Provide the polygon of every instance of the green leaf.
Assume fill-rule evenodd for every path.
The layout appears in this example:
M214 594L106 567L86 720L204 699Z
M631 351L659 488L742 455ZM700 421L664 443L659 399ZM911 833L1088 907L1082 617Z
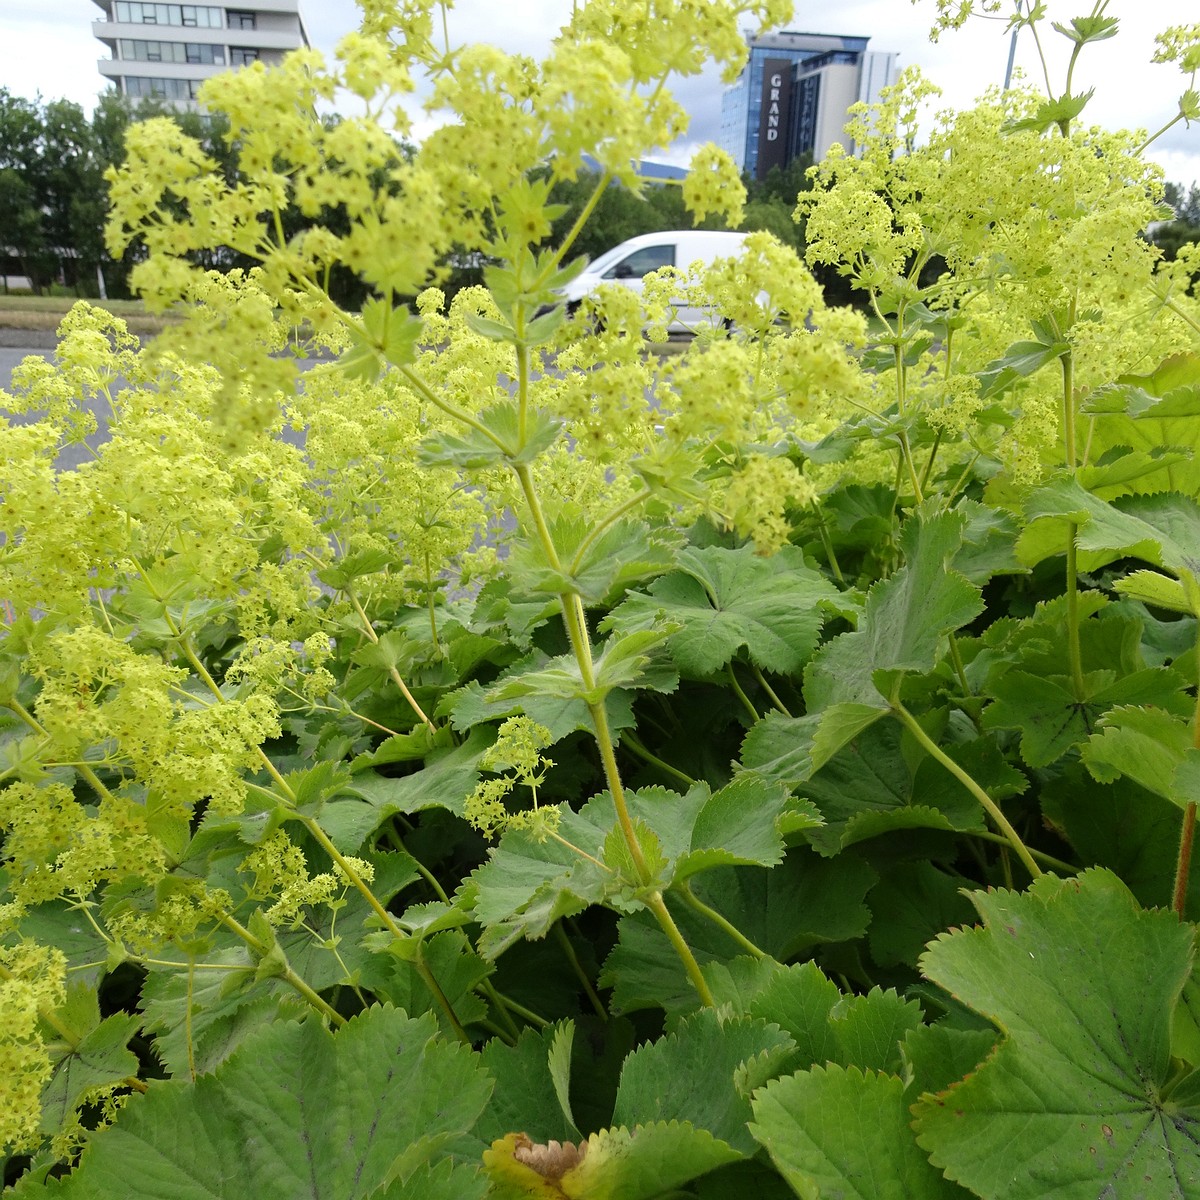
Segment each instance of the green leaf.
M360 577L380 571L397 562L396 555L389 551L376 548L347 555L324 568L316 572L318 578L330 587L341 589Z
M1154 570L1138 570L1114 582L1114 588L1122 595L1150 606L1187 614L1200 616L1189 601L1186 590L1180 582Z
M41 1094L42 1111L41 1130L47 1134L55 1134L69 1122L90 1089L116 1084L139 1073L138 1057L126 1046L141 1024L138 1015L117 1013L101 1020L97 995L91 985L81 984L72 987L67 1003L58 1013L81 1039L74 1047L63 1046L64 1053L51 1055L52 1072Z
M826 861L807 848L792 848L782 863L766 871L755 868L718 868L697 877L690 885L699 899L716 910L762 951L783 962L822 944L856 939L865 933L870 915L862 900L878 878L867 864L847 854ZM665 1008L669 1012L690 1010L696 1004L696 995L661 930L646 914L640 913L619 922L619 942L605 961L600 982L614 989L612 1010L626 1012L649 1007ZM672 915L702 966L712 961L726 961L739 948L726 932L668 896Z
M984 712L983 722L986 729L1013 729L1021 731L1021 756L1027 765L1037 768L1046 767L1089 738L1104 713L1121 705L1152 705L1175 710L1182 700L1179 675L1167 668L1151 668L1111 682L1111 672L1094 672L1083 678L1089 694L1081 700L1076 697L1069 678L1061 676L1040 676L1021 670L1012 670L988 684L995 699Z
M902 999L896 992L874 988L867 995L845 996L812 962L778 969L749 1004L749 1013L783 1028L796 1042L795 1064L803 1068L830 1063L867 1069L898 1071L901 1063L901 1044L909 1033L921 1024L921 1011L916 1002Z
M939 1200L966 1195L934 1170L914 1142L903 1095L903 1081L893 1076L832 1066L815 1069L772 1082L755 1097L752 1131L798 1196L806 1200L837 1197L858 1200Z
M416 345L423 329L423 323L405 308L394 309L388 300L373 298L363 303L361 311L361 326L352 322L347 326L352 346L338 359L338 364L349 378L374 382L387 364L405 366L415 362Z
M448 1158L433 1165L423 1163L405 1179L393 1182L383 1190L372 1193L371 1200L485 1200L488 1188L486 1176L475 1164L454 1163Z
M972 894L985 926L941 935L921 962L926 976L999 1026L1004 1036L999 1048L975 1072L947 1092L922 1098L916 1107L918 1140L947 1175L980 1195L1027 1200L1052 1194L1065 1200L1091 1200L1103 1193L1117 1200L1200 1197L1196 1149L1200 1133L1200 1108L1170 1101L1162 1089L1170 1073L1170 1017L1192 968L1194 932L1170 912L1140 910L1117 877L1099 869L1065 881L1045 876L1023 895L1004 891Z
M154 1034L154 1051L165 1067L178 1079L214 1071L246 1040L274 1020L296 1018L304 1011L297 997L293 1002L289 989L279 980L256 981L254 967L242 946L210 951L204 961L214 966L230 968L193 971L190 981L187 971L151 970L142 986L143 1023L147 1032Z
M672 568L680 536L669 529L652 528L643 522L628 520L618 522L593 539L594 523L586 513L572 507L558 513L548 522L561 565L556 569L547 561L541 543L532 538L514 546L507 563L508 573L515 587L533 593L543 592L555 595L576 590L588 605L611 605L631 587ZM600 625L602 632L612 626L608 619Z
M540 842L524 831L507 832L472 878L478 889L474 916L485 926L480 949L492 958L519 936L541 938L559 917L578 913L594 902L624 906L638 888L611 797L606 791L588 801L579 812L562 811L557 838ZM661 875L658 886L680 883L713 868L744 864L771 865L783 858L783 838L778 829L790 802L787 788L746 774L713 795L705 784L694 785L684 797L663 788L640 789L626 794L627 807L642 840L644 853Z
M1078 46L1115 37L1120 24L1116 17L1090 16L1073 18L1069 27L1057 22L1052 22L1052 27Z
M527 464L534 461L558 439L562 431L562 423L550 414L537 409L528 410L522 431L519 406L515 401L500 403L479 416L480 428L471 428L464 434L444 433L430 436L421 445L417 459L425 466L445 466L474 471Z
M319 824L342 852L353 853L374 830L396 813L406 814L434 807L444 808L462 817L465 798L472 790L479 776L478 759L495 739L495 730L475 727L460 746L434 748L419 771L399 777L384 776L370 770L355 774L338 799L326 802Z
M872 959L882 968L903 964L914 965L926 943L942 930L970 921L973 914L970 903L961 893L962 880L947 874L930 862L897 863L888 869L868 897L873 916L869 932L869 942Z
M1020 379L1030 376L1048 364L1062 357L1070 348L1068 343L1059 341L1048 345L1038 341L1022 341L1013 344L1003 356L988 364L979 374L980 399L989 399L997 396L1009 389ZM1037 118L1038 122L1043 120L1043 111L1048 107L1044 105Z
M490 1144L509 1133L524 1132L534 1142L565 1141L580 1136L560 1094L561 1066L557 1049L575 1028L571 1021L563 1021L539 1031L524 1029L515 1046L509 1047L497 1038L487 1043L480 1053L481 1061L497 1083L487 1109L474 1130L478 1136ZM567 1039L568 1063L570 1043Z
M752 663L778 674L795 674L811 656L826 615L823 605L837 594L825 577L805 565L800 551L790 547L767 559L754 554L750 547L734 550L710 547L682 551L678 557L679 569L655 581L645 594L633 594L606 618L605 625L624 630L644 629L663 621L678 627L668 640L668 650L681 671L690 677L710 677L744 650Z
M707 1008L681 1021L670 1035L637 1049L624 1062L613 1117L614 1124L636 1126L660 1120L680 1120L707 1131L749 1157L756 1147L746 1127L751 1115L749 1097L736 1083L751 1059L761 1081L774 1076L789 1059L795 1047L790 1036L765 1022L744 1016L724 1020Z
M1098 784L1078 762L1041 788L1041 801L1045 819L1066 838L1081 864L1106 867L1116 873L1144 907L1171 905L1183 814L1178 806L1121 775L1110 785ZM1193 855L1185 916L1194 921L1200 918L1200 855Z
M487 1005L474 990L493 973L494 966L480 958L464 934L453 930L436 934L420 943L422 959L463 1027L477 1024L487 1017ZM390 979L374 987L381 997L412 1016L429 1013L437 1020L444 1036L449 1040L456 1035L447 1017L414 962L400 958Z
M595 732L574 655L563 655L553 660L536 655L507 669L492 686L485 690L476 680L446 697L437 708L438 715L448 715L454 728L460 731L517 714L525 714L550 731L552 743L577 730ZM604 698L610 729L614 734L634 726L631 692L618 688ZM667 691L673 690L677 679L673 671L650 663L641 679L642 686L660 687Z
M551 1164L559 1160L559 1147L536 1147L514 1134L484 1152L484 1166L494 1181L490 1196L502 1200L658 1200L709 1171L742 1157L706 1131L673 1122L645 1125L631 1131L618 1127L590 1135L576 1164L560 1175L556 1167L543 1165L544 1174L528 1163L545 1161L538 1154L551 1150Z
M1065 553L1067 532L1071 523L1078 527L1075 541L1081 555L1080 568L1089 570L1120 557L1135 556L1178 575L1184 571L1200 576L1200 506L1194 498L1176 493L1121 497L1109 504L1088 492L1073 478L1065 478L1032 493L1026 505L1027 525L1018 543L1018 556L1030 566L1054 554Z
M877 685L878 673L926 672L935 667L948 634L975 618L983 608L979 589L949 565L961 547L967 519L963 513L949 511L927 515L919 511L904 527L900 537L907 564L889 578L874 585L868 596L858 631L838 636L819 652L805 672L805 698L811 711L845 703L883 708L888 704Z
M1090 88L1087 92L1073 96L1066 94L1056 99L1041 103L1034 117L1027 118L1009 123L1004 126L1006 131L1017 131L1030 130L1041 133L1046 131L1052 125L1059 125L1071 121L1081 113L1095 92ZM1070 348L1064 345L1064 350Z
M1158 709L1127 706L1114 709L1106 715L1084 749L1083 758L1090 771L1103 782L1111 782L1120 773L1182 808L1198 798L1193 782L1193 774L1200 766L1200 749L1195 748L1189 722Z
M1090 435L1093 461L1105 461L1113 451L1128 450L1150 462L1159 459L1157 470L1138 476L1139 492L1177 491L1194 496L1200 489L1200 461L1194 452L1200 438L1200 353L1181 353L1168 358L1149 374L1122 376L1117 383L1094 390L1081 407L1085 413L1100 415Z
M577 813L565 808L561 814L557 838L539 841L524 830L509 830L489 853L489 859L470 876L476 891L475 916L484 928L478 946L485 958L495 958L517 938L542 938L558 918L579 913L592 904L601 903L614 881L611 873L602 866L603 844L616 819L610 801L602 805L593 800ZM578 846L589 858L570 848Z
M997 1034L993 1029L960 1029L941 1022L931 1025L920 1025L909 1031L901 1048L910 1078L906 1091L910 1098L928 1094L941 1093L975 1071L996 1046Z
M572 1111L569 1088L575 1025L570 1021L562 1021L554 1029L547 1059L551 1081L555 1096L570 1128L577 1137L580 1133Z
M405 1154L410 1171L439 1156L439 1146L471 1129L493 1086L468 1048L439 1040L431 1018L412 1019L394 1009L374 1008L356 1018L332 1036L316 1021L277 1024L258 1033L212 1075L200 1077L194 1084L158 1083L126 1104L117 1123L91 1138L80 1164L63 1190L66 1197L195 1200L244 1200L247 1195L356 1200L367 1197L389 1180L397 1155Z

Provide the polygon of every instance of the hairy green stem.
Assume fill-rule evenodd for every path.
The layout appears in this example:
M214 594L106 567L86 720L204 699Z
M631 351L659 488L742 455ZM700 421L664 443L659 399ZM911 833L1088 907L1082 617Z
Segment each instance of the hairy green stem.
M1043 874L1014 828L997 805L978 782L949 757L929 736L905 706L896 699L891 704L892 711L925 750L960 782L980 803L1033 878L1038 878Z
M756 664L750 663L751 669L757 681L766 693L774 707L784 716L789 718L793 715L782 702L767 680L760 668Z
M70 764L100 797L115 802L115 796L88 765L80 762ZM14 697L5 703L8 708L18 716L39 736L50 738L49 733L21 703Z
M651 885L653 878L632 822L616 757L615 748L604 701L587 703L606 780L620 829L640 884L644 889ZM595 668L582 598L575 592L564 592L558 595L564 623L585 691L590 694L595 687ZM647 903L681 959L704 1004L711 1006L711 996L690 948L670 916L660 892L654 891ZM533 521L535 530L548 564L558 572L562 567L561 560L546 520L528 464L520 463L513 466Z
M391 665L387 669L387 673L401 692L404 698L420 721L428 728L431 733L436 733L436 726L424 712L395 666ZM373 644L378 645L380 640L362 606L353 592L347 588L342 588L343 594L346 595L360 619L362 630ZM434 631L436 637L436 625Z
M515 1045L520 1036L520 1032L510 1012L506 998L501 995L489 981L485 979L481 983L477 990L483 994L491 1003L507 1030L502 1035L505 1041Z
M1200 333L1200 323L1183 309L1179 307L1177 303L1169 299L1164 301L1164 306L1170 310L1198 333Z
M584 970L572 943L559 920L552 927L554 936L564 953L573 972L579 981L593 1009L602 1021L608 1021L609 1015L602 1001Z
M299 976L289 964L285 964L284 968L279 977L299 994L315 1009L337 1026L346 1024L347 1019L331 1007L304 979ZM229 913L218 913L216 919L234 933L253 951L264 958L272 949L263 943Z
M694 785L696 781L685 773L651 752L630 730L622 731L621 740L621 745L648 764L670 775L688 787Z
M1172 907L1182 921L1184 919L1194 841L1197 807L1197 802L1193 800L1188 802L1183 818L1173 892Z
M1077 873L1081 868L1057 857L1035 849L1031 847L1028 852L1035 860L1054 871L1069 875ZM970 837L1006 847L1011 846L1007 839L988 830L971 831Z
M503 996L503 1002L511 1012L519 1016L528 1023L538 1029L548 1028L551 1022L544 1017L521 1004L509 996Z
M752 723L756 723L762 718L740 685L736 677L732 662L727 664L726 671L732 689L750 716Z
M669 912L661 892L656 890L646 898L647 906L654 915L683 963L684 967L704 1006L715 1007L715 1000L700 969L699 965L690 948Z
M697 897L688 882L683 882L672 889L689 907L723 931L739 946L755 958L765 958L767 954L745 936L741 931L719 912L708 905Z
M846 581L843 575L819 505L814 498L811 505L815 515L819 534L830 568L839 587L846 588Z
M470 1039L458 1018L449 999L445 994L425 960L423 942L418 939L414 964L419 974L441 1009L456 1037L466 1045L470 1045Z
M1176 870L1172 906L1180 920L1184 919L1195 833L1197 801L1193 799L1188 801L1183 815ZM1197 700L1193 716L1193 747L1200 751L1200 688L1198 688ZM1200 639L1198 639L1197 653L1200 658ZM1200 660L1196 669L1200 676Z

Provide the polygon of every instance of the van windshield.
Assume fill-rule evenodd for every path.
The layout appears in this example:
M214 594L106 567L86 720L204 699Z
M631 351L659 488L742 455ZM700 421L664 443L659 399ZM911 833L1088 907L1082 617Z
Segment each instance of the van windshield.
M627 251L625 244L621 244L603 253L590 263L586 269L590 273L602 273L617 262Z

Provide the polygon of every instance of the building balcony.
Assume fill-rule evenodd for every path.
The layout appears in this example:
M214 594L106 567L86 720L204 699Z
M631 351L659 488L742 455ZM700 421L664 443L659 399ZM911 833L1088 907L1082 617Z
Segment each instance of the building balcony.
M111 53L116 54L115 44L118 39L128 39L235 46L285 52L300 47L296 32L220 28L186 27L110 21L93 21L92 26L94 36L108 47Z

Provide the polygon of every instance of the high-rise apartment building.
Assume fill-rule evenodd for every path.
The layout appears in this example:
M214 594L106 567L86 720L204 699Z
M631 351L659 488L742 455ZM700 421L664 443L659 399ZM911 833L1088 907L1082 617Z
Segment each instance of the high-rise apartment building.
M201 83L212 75L260 60L268 64L279 62L287 51L310 45L297 0L250 0L237 7L124 0L95 0L104 17L93 22L93 33L107 48L110 56L99 60L99 71L124 94L134 99L154 97L180 108L197 108L196 97Z
M877 102L881 89L895 82L897 54L867 51L868 38L785 31L748 39L750 58L738 79L723 93L721 145L752 178L762 179L773 166L782 167L803 154L818 162L836 141L853 150L843 132L849 107L857 102Z

